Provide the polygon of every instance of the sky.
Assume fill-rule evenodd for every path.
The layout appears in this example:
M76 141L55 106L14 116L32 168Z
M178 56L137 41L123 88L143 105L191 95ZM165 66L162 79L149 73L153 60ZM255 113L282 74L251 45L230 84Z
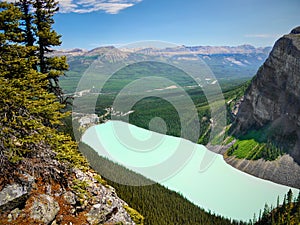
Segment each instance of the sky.
M62 37L63 44L59 47L63 49L80 48L90 49L101 46L112 45L117 46L139 41L154 40L174 43L179 45L194 46L204 45L217 46L235 46L245 44L250 44L257 47L272 46L279 37L290 32L293 28L300 25L300 0L60 0L60 12L56 14L54 28Z

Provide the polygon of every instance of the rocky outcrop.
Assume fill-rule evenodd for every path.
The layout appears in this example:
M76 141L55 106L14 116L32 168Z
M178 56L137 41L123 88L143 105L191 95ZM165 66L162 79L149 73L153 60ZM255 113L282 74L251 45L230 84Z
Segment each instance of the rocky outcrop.
M117 195L114 188L106 184L106 183L100 176L95 173L91 171L84 173L80 170L76 169L75 171L76 180L80 182L84 182L86 186L86 190L88 194L84 198L82 205L85 209L85 206L89 204L92 206L86 208L88 212L86 215L87 220L90 225L107 223L108 224L114 224L120 222L127 225L132 225L136 224L132 221L130 216L125 209L124 206L128 206L127 203L120 199Z
M83 225L106 224L117 224L136 225L126 208L128 204L118 197L115 191L111 186L107 185L105 180L91 169L84 171L74 168L64 175L65 183L58 182L55 180L45 180L39 176L33 177L29 175L24 175L20 176L20 182L5 185L0 192L0 224L48 224L55 225L62 224Z
M242 102L233 127L235 127L234 134L242 134L251 129L259 129L268 125L271 136L274 140L286 145L288 152L299 165L300 163L300 26L292 30L290 34L285 35L276 42L268 58L257 73L245 95L243 102Z

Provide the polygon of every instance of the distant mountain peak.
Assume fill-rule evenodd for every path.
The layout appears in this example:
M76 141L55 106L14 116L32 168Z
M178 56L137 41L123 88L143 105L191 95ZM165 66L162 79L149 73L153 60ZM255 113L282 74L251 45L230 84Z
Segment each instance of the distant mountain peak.
M102 59L112 62L120 61L125 59L128 58L129 53L127 53L113 46L105 46L103 47L99 47L91 50L86 53L85 56L96 56L103 57Z

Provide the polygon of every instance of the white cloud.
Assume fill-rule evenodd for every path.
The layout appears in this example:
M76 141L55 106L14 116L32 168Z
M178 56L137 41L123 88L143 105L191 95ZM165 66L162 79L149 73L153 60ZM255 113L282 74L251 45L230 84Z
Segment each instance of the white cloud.
M77 7L77 5L73 3L72 4L72 0L62 0L58 3L60 4L61 12L68 12Z
M60 0L59 2L60 8L60 12L63 13L68 13L72 12L77 13L87 13L97 11L103 11L110 14L116 14L120 12L120 11L133 6L138 3L142 1L143 0Z

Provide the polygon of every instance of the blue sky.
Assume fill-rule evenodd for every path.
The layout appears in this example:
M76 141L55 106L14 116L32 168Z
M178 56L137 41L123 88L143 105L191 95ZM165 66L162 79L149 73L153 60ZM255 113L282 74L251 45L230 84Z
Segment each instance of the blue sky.
M157 40L175 43L181 45L209 45L216 46L225 45L234 46L244 44L250 44L256 46L272 46L277 39L284 34L289 33L292 28L300 25L300 0L60 0L60 6L61 12L55 15L56 22L54 28L57 32L61 34L63 43L61 48L67 49L76 47L81 48L91 49L98 46L124 44L138 41L153 40Z

